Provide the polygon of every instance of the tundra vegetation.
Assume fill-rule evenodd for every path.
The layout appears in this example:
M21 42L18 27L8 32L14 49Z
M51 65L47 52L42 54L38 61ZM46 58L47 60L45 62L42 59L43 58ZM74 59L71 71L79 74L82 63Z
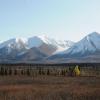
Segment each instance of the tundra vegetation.
M42 75L46 75L61 76L88 76L86 75L91 76L91 75L98 76L100 74L98 68L97 70L91 69L93 70L86 69L82 69L77 65L75 66L63 68L44 68L40 67L32 68L23 68L25 67L21 68L14 68L16 67L12 68L4 67L5 66L1 67L0 68L0 74L1 76L14 75L22 75L33 76Z
M28 67L12 66L14 67L9 66L5 65L7 66L1 66L0 69L0 100L100 100L100 68L89 67L83 68L77 65L68 67L42 67L38 66L36 67L32 67L26 66Z

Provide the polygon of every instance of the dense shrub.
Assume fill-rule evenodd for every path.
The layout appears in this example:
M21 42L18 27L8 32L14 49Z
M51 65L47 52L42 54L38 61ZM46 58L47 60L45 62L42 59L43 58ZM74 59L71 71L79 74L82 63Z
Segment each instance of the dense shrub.
M80 76L80 73L79 66L76 66L73 71L73 75L76 76Z

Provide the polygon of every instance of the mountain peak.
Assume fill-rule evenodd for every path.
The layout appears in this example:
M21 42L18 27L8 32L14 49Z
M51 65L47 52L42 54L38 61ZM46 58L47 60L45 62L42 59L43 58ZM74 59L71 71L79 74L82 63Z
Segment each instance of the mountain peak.
M97 32L93 32L88 35L89 36L100 36L100 34Z
M83 40L92 41L96 41L100 39L100 34L97 32L93 32L89 34L84 38L83 39Z

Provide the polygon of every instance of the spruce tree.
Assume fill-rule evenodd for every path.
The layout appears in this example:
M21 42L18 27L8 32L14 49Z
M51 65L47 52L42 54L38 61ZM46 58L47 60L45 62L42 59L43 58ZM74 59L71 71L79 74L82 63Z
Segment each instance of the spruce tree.
M15 68L14 73L14 75L17 75L17 70Z
M39 68L38 74L41 75L42 73L41 68Z
M0 74L3 75L4 75L4 68L2 66L1 69Z
M21 70L21 75L24 75L24 70Z
M50 72L48 68L47 73L47 75L50 75Z
M5 67L4 74L5 75L7 75L7 69Z
M27 69L27 75L30 76L30 71L31 70Z
M9 69L9 70L8 74L11 75L12 75L12 69Z

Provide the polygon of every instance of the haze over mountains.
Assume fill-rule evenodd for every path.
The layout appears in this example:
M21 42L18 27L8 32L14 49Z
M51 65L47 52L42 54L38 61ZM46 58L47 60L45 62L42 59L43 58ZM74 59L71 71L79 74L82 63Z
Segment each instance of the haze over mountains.
M23 38L19 38L11 39L0 44L0 62L2 63L6 62L10 63L15 62L27 62L36 63L34 62L43 63L60 63L77 62L99 62L100 60L100 34L96 32L93 32L86 36L81 40L79 42L75 43L71 41L66 40L66 41L59 40L59 41L48 37L46 36L35 36L27 39Z

